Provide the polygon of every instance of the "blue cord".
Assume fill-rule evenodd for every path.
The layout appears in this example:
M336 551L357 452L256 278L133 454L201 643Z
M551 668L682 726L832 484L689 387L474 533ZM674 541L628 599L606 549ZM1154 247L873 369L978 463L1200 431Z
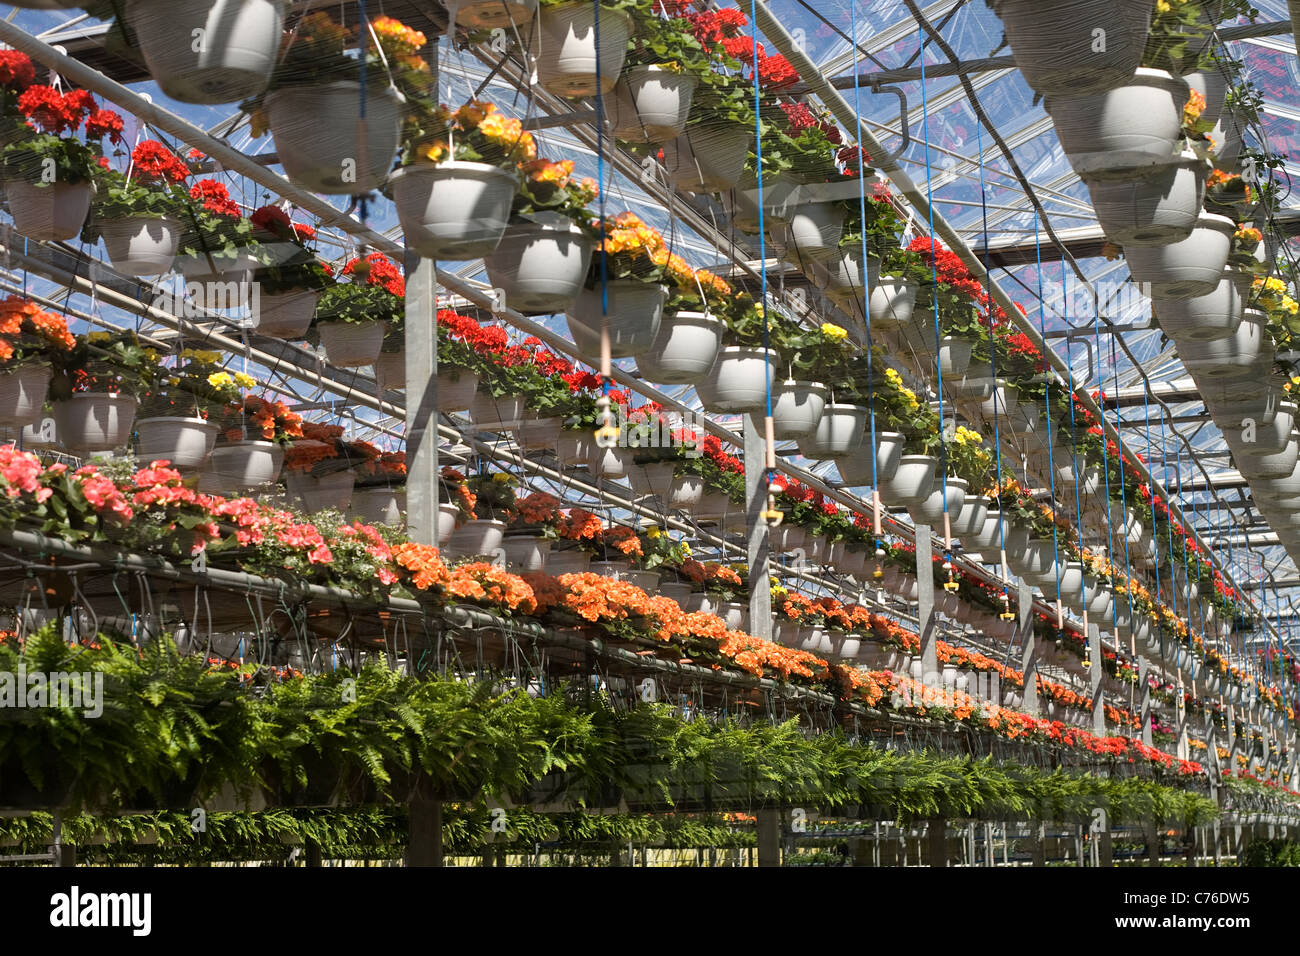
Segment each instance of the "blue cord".
M754 91L756 173L758 197L759 237L761 295L760 300L763 318L763 341L765 353L769 350L770 343L767 298L768 285L766 267L764 198L763 164L762 157L761 95L759 72L759 49L757 25L756 0L751 0L751 12L752 68ZM765 394L766 404L766 417L772 418L772 371L769 363L767 370Z
M1036 257L1038 312L1040 331L1040 336L1046 344L1044 311L1041 254L1038 215L1034 216L1035 251ZM1053 505L1056 503L1055 486L1055 474L1050 407L1050 389L1045 386L1045 405L1046 432L1048 455L1049 489ZM1061 573L1059 534L1053 508L1053 522L1052 535L1056 576L1056 585L1059 621L1061 597L1060 589Z

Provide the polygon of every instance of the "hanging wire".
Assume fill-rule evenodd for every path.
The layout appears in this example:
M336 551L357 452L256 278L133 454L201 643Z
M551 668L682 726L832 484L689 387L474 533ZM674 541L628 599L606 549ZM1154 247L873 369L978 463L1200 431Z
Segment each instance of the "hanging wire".
M1048 458L1049 491L1053 507L1053 520L1052 537L1055 567L1056 587L1056 608L1058 633L1064 626L1063 611L1060 591L1061 571L1059 532L1055 517L1056 494L1052 426L1050 409L1051 397L1051 387L1045 387L1045 399L1046 439ZM1035 253L1036 259L1038 312L1040 336L1046 343L1043 291L1041 251L1039 240L1039 217L1035 214L1034 223ZM1086 635L1088 624L1088 612L1086 606L1083 613L1084 630Z

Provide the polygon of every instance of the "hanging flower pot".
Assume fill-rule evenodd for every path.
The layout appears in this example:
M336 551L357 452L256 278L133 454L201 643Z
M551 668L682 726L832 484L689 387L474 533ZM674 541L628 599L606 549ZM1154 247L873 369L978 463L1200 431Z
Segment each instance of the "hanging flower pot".
M404 101L396 90L371 83L365 92L365 117L361 116L362 87L358 81L341 81L318 85L291 85L274 90L265 96L267 123L273 137L278 158L288 178L309 190L329 195L357 195L376 189L384 183L398 150Z
M1248 125L1248 119L1236 110L1225 108L1209 136L1218 146L1210 158L1217 169L1228 171L1236 170L1243 145L1243 137Z
M286 4L281 0L126 0L125 14L151 76L167 96L185 103L214 104L235 102L259 94L268 83L279 52Z
M199 467L207 461L213 451L219 426L202 418L194 417L152 417L138 420L136 456L142 461L166 460L178 468Z
M703 479L697 475L685 474L678 475L674 478L666 496L661 496L661 503L664 511L679 511L693 509L702 499L704 492L704 486Z
M747 153L747 147L754 139L753 131L738 125L711 125L690 126L683 135L662 146L664 162L671 184L678 189L690 193L722 193L734 188L743 176Z
M1202 71L1183 75L1183 79L1187 82L1191 91L1198 93L1206 100L1199 120L1216 126L1225 106L1228 86L1228 75L1216 65ZM1214 142L1222 143L1222 138L1217 138Z
M330 364L342 368L372 366L380 354L387 328L386 322L378 321L356 323L343 321L317 323L317 331Z
M1081 460L1076 463L1072 457L1067 457L1055 464L1056 482L1065 488L1072 488L1075 484L1079 485L1077 492L1080 496L1091 496L1097 494L1102 484L1102 478L1100 469L1097 465L1088 466Z
M960 512L964 504L967 487L967 482L961 478L949 477L945 481L940 477L936 476L932 483L931 493L922 501L909 504L908 509L915 523L928 525L941 532L943 528L943 517L946 510L951 518Z
M1094 210L1107 239L1126 248L1164 245L1186 239L1196 225L1205 199L1205 185L1210 165L1191 150L1185 150L1176 161L1157 167L1142 178L1115 180L1085 178Z
M726 493L718 491L706 490L694 511L695 516L702 520L716 520L736 511L739 506L732 503Z
M311 514L328 509L345 511L351 502L356 475L350 470L340 471L318 476L291 469L286 475L285 480L290 498L306 512Z
M1111 611L1114 601L1114 595L1112 590L1107 584L1097 588L1095 595L1089 601L1087 610L1091 619L1099 621Z
M706 313L692 312L679 312L674 315L663 317L656 334L648 349L636 358L639 377L658 384L696 384L708 374L721 347L722 325L720 320Z
M862 256L860 246L855 256L843 255L839 244L843 233L844 213L839 203L812 201L793 205L786 219L772 230L773 241L783 248L785 257L797 263L818 262L839 259L840 268L832 273L833 279L848 279L849 287L834 286L837 295L851 294L856 296L855 288L859 288Z
M142 278L162 275L170 271L178 251L182 229L179 223L168 218L132 216L120 219L102 221L98 225L110 262L115 270L129 276Z
M1007 380L999 378L992 389L990 395L979 403L979 410L986 419L991 420L998 416L1009 417L1013 414L1018 406L1018 392Z
M554 448L562 431L563 421L560 417L540 417L522 420L516 433L516 440L522 449L532 451Z
M401 528L405 526L406 498L405 488L382 485L354 488L349 512L356 519L368 524Z
M494 397L489 393L480 391L475 393L469 409L470 417L480 429L493 430L511 430L518 427L525 415L525 403L523 398L518 395Z
M953 509L950 497L949 514L952 534L966 542L978 531L982 530L989 513L989 502L984 496L969 494L969 486L959 513Z
M857 451L863 442L870 413L869 407L843 403L830 403L825 405L823 412L814 429L799 442L800 453L806 458L825 460L849 455Z
M496 249L484 259L489 281L504 292L506 306L526 314L543 314L564 311L574 303L581 292L589 269L593 247L591 239L575 224L562 214L543 212L533 214L529 220L519 220L509 225Z
M497 247L507 227L518 183L517 174L490 164L461 161L448 161L437 165L423 163L398 169L390 177L389 184L406 246L431 259L465 261L488 255Z
M1158 247L1135 247L1124 252L1133 280L1150 288L1142 290L1154 298L1188 298L1206 295L1215 291L1221 280L1227 261L1236 224L1230 218L1202 212L1196 227L1185 240Z
M1263 423L1241 419L1226 419L1215 416L1214 420L1235 452L1239 448L1249 455L1269 454L1282 451L1289 441L1296 424L1296 404L1291 402L1280 402L1271 422ZM1261 497L1258 492L1254 492L1254 497Z
M879 434L877 444L873 449L868 440L869 436L864 433L864 440L855 451L835 459L837 469L843 482L850 486L874 486L875 481L892 477L902 456L904 436L898 433L884 432Z
M455 529L446 545L445 550L449 555L460 556L492 556L502 545L506 526L504 522L496 519L474 519L465 522Z
M284 340L300 339L304 337L312 322L320 296L320 292L313 290L296 290L279 293L259 293L253 317L255 332L266 336Z
M540 83L549 93L564 97L594 96L599 88L601 93L610 93L622 70L631 29L631 19L622 11L584 2L575 2L543 6L540 13L540 28L536 32L534 58ZM599 35L599 51L597 47L597 31Z
M917 294L917 286L908 280L890 276L877 277L869 275L870 284L869 301L869 316L873 327L887 330L901 327L911 322Z
M505 535L501 546L504 551L507 566L516 573L542 571L551 549L551 540L535 535Z
M546 557L546 572L551 575L556 576L569 573L580 574L589 572L591 562L591 556L589 552L575 549L552 550Z
M635 449L618 446L609 448L602 448L593 442L589 448L588 466L593 476L614 480L625 478L634 466Z
M628 142L657 144L673 140L684 132L690 113L693 97L698 81L695 76L657 65L632 66L620 77L611 95L604 98L608 123L615 137Z
M639 355L649 350L658 335L667 293L665 286L634 279L614 279L603 287L583 288L566 312L568 326L578 349L587 356L598 357L601 353L602 324L607 320L612 358L621 358Z
M217 492L239 492L267 486L277 481L284 461L284 452L279 444L267 441L241 441L216 445L210 457L204 475Z
M633 491L640 495L654 495L660 497L666 496L672 487L677 463L670 461L649 462L643 465L633 464L627 467L626 476Z
M53 403L53 413L59 442L65 449L81 452L108 451L126 446L130 441L138 403L133 396L117 393L80 392Z
M938 354L938 367L942 376L946 380L963 376L968 368L970 363L973 344L970 340L951 335L947 335L942 337Z
M556 441L556 455L561 465L568 467L575 467L587 464L591 448L595 443L591 432L587 430L578 430L564 429Z
M17 180L5 183L5 191L15 231L31 239L41 241L59 241L72 239L80 233L89 213L94 190L90 182L73 183L59 182L43 185Z
M450 503L440 503L438 507L436 518L437 543L439 548L444 548L450 539L461 519L458 507Z
M1245 450L1246 446L1240 446L1233 449L1233 454L1240 472L1247 479L1283 477L1292 473L1297 463L1297 453L1300 447L1294 434L1288 437L1287 443L1280 451L1264 454L1254 454Z
M1247 308L1243 313L1236 329L1232 334L1219 339L1177 340L1177 351L1185 367L1199 381L1248 377L1267 363L1271 365L1273 346L1267 330L1268 318L1262 311Z
M437 375L438 409L443 412L464 411L471 408L478 393L479 376L475 373L455 368L440 369Z
M704 407L710 411L726 413L765 413L768 384L776 379L777 353L756 347L740 346L726 346L721 349L709 374L697 384L697 393Z
M446 5L456 24L473 31L501 28L508 29L528 24L533 19L538 5L537 0L452 0Z
M827 389L823 384L789 379L773 385L772 412L774 423L774 435L777 440L790 440L804 437L816 429L826 407Z
M21 429L40 421L53 373L49 366L29 365L11 371L0 373L0 427Z
M992 366L990 362L972 359L963 375L949 380L945 380L945 386L955 398L973 400L980 403L992 395L996 383L992 375Z
M1110 89L1128 82L1141 62L1154 9L1144 0L1046 0L994 0L992 7L1005 29L1007 42L1026 83L1038 94L1095 92ZM1097 25L1104 25L1103 42L1098 44Z
M406 357L404 352L390 352L382 351L374 360L373 366L376 382L381 389L388 390L403 389L406 384Z
M1226 272L1214 290L1204 295L1178 299L1157 298L1152 301L1155 318L1164 332L1178 342L1222 339L1235 333L1241 321L1246 299L1232 275Z
M1007 526L1000 509L989 506L981 524L973 528L971 532L962 536L963 544L970 551L999 554L1002 546L1003 537L1006 533Z
M879 480L878 490L883 503L892 506L904 506L925 501L929 496L934 485L937 460L931 456L923 455L903 455L893 475Z
M806 535L803 529L795 525L787 523L783 523L774 529L769 530L769 546L773 551L782 552L791 552L803 548L806 543Z
M829 277L826 295L832 302L861 317L863 311L861 304L864 294L869 294L870 309L875 309L875 293L881 282L879 277L880 261L878 257L869 254L864 260L861 243L852 243L838 249L838 255L827 263ZM885 311L895 310L900 317L904 310L910 312L907 295L910 290L913 303L916 290L904 284L885 287L887 291L882 293L882 303ZM877 321L873 310L871 314L872 322ZM890 288L894 291L892 297L887 293ZM888 318L881 323L888 325Z
M1134 169L1166 165L1177 156L1182 138L1183 109L1189 94L1187 82L1162 70L1140 68L1124 85L1101 92L1052 94L1046 98L1045 105L1070 164L1079 176L1130 178Z

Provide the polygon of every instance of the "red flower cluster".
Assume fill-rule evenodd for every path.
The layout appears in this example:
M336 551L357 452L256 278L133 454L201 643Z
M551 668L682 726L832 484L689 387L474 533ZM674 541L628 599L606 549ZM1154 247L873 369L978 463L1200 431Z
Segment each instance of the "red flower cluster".
M116 125L120 134L122 119L111 111L99 110L92 94L84 90L73 90L65 94L50 86L29 86L18 98L18 108L32 126L43 132L56 135L75 132L81 127L83 120L92 115L98 119L93 129L88 129L88 134L95 138L110 134L112 127ZM120 141L119 135L113 142Z
M138 145L132 153L132 174L134 178L154 182L182 183L190 174L189 168L178 155L159 141L147 140Z
M744 467L741 459L722 450L721 440L713 435L706 435L699 442L701 453L711 460L724 472L743 473Z
M217 215L238 219L241 215L241 211L237 203L231 200L227 187L219 181L211 179L207 179L197 182L191 187L190 194L191 199L202 203L202 209Z
M35 82L35 68L33 63L27 55L18 50L0 50L0 85L11 91L21 92Z
M382 253L374 252L362 258L357 258L348 262L343 271L344 276L364 279L368 284L382 287L391 294L398 297L404 297L405 291L404 278L396 265Z

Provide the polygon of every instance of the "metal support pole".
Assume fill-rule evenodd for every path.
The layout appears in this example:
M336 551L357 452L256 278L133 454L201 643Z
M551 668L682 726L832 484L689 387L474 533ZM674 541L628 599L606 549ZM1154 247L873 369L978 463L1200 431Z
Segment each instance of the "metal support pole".
M932 867L948 867L947 840L947 826L945 817L934 817L929 820L926 833L928 864Z
M437 336L435 321L437 288L434 261L411 254L406 260L405 343L407 406L407 517L408 533L412 541L437 546L438 474Z
M927 688L940 686L936 644L937 640L937 623L934 611L934 582L932 562L932 544L930 525L917 523L915 527L915 544L916 572L918 585L917 614L923 682Z
M1019 614L1018 631L1022 648L1022 671L1024 680L1023 701L1023 711L1032 716L1039 716L1040 710L1037 688L1037 671L1036 644L1033 627L1033 614L1032 593L1029 585L1021 579L1019 584L1018 597L1018 608Z
M779 867L781 863L781 812L776 809L761 809L756 813L758 867Z
M746 495L750 593L749 633L756 637L770 640L772 635L771 592L769 585L770 564L769 529L762 513L766 510L767 492L764 466L766 451L765 437L754 415L744 415L744 456Z
M1148 679L1152 669L1151 663L1143 655L1139 660L1139 679L1141 692L1140 709L1140 719L1142 724L1141 735L1142 742L1147 746L1152 746L1151 715L1151 694Z
M1092 704L1092 722L1093 732L1100 736L1106 736L1105 711L1102 684L1103 675L1100 627L1096 622L1090 621L1088 626L1090 693Z

